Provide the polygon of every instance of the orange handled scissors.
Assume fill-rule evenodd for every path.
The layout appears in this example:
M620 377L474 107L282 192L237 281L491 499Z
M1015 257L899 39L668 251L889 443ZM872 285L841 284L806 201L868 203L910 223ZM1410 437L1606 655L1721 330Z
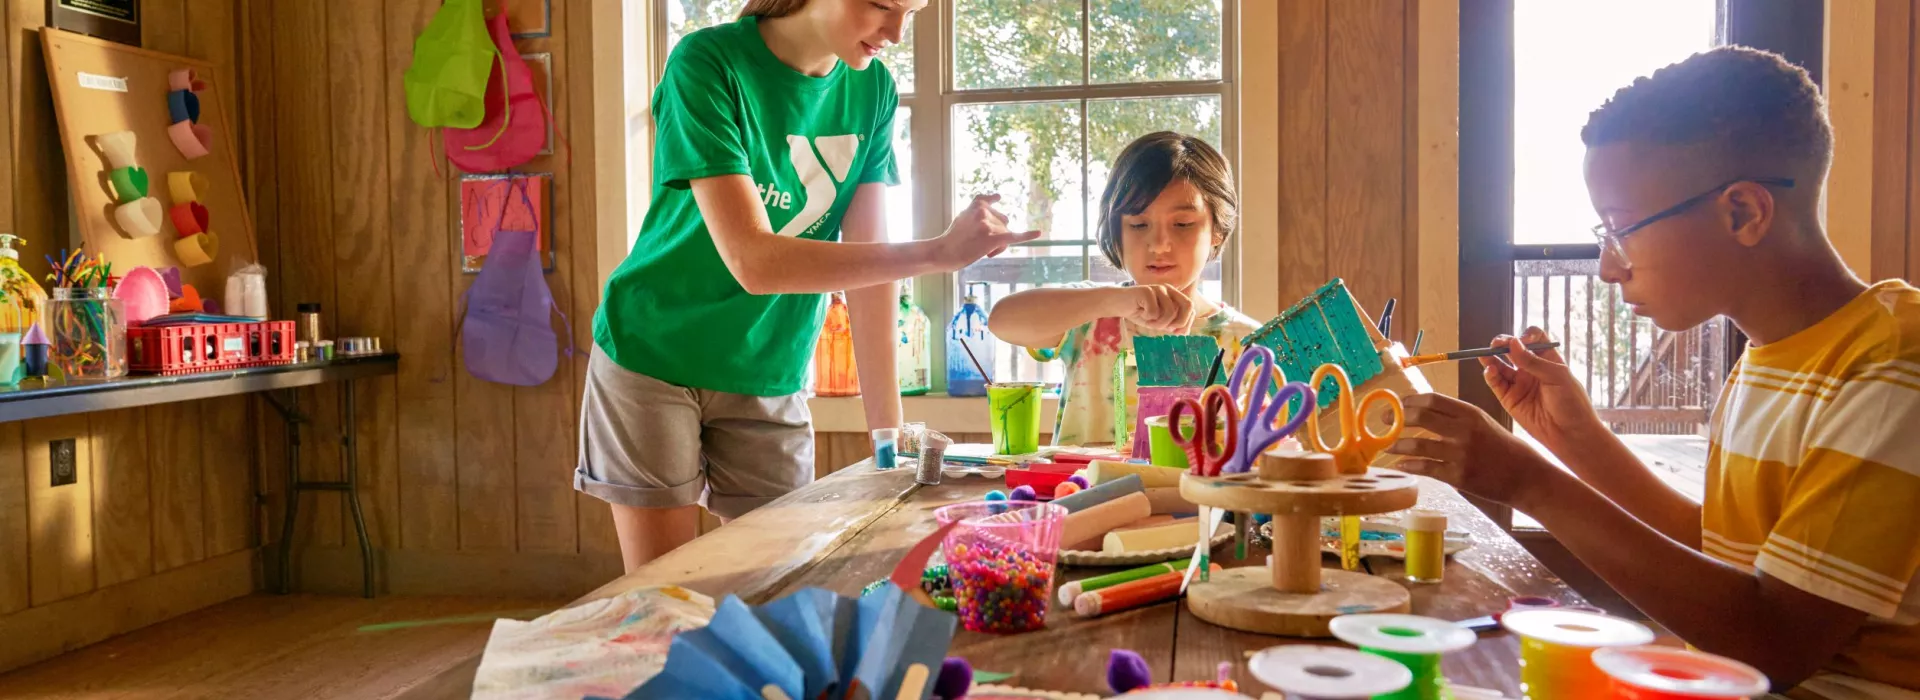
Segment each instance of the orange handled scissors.
M1348 373L1340 365L1329 363L1319 367L1313 375L1310 384L1317 391L1321 389L1323 380L1332 376L1338 391L1335 409L1341 430L1339 441L1330 446L1325 443L1319 428L1317 410L1308 420L1306 443L1312 450L1333 454L1338 471L1343 474L1361 474L1389 446L1398 439L1404 425L1404 409L1399 397L1389 389L1381 388L1368 393L1355 402ZM1369 406L1377 403L1386 405L1392 413L1392 418L1383 434L1370 431L1365 419Z
M1168 413L1168 423L1173 441L1185 451L1192 472L1201 476L1218 476L1222 468L1235 454L1238 439L1238 412L1231 394L1224 386L1214 385L1206 388L1198 401L1187 397L1176 401ZM1189 411L1195 414L1194 430L1191 436L1183 435L1180 429L1182 414Z

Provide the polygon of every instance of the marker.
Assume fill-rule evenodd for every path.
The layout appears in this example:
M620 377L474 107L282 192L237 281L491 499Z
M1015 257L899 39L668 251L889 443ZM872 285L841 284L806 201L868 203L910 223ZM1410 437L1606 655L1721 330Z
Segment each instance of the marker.
M1510 347L1503 346L1495 348L1484 348L1437 354L1421 355L1404 358L1401 362L1403 368L1444 362L1510 354ZM1526 347L1531 351L1536 353L1560 347L1561 343L1557 342L1528 344Z

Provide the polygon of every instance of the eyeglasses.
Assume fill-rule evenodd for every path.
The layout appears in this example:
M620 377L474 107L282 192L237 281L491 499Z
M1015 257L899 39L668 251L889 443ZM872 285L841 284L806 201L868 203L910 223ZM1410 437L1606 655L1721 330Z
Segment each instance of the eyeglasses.
M1631 263L1626 256L1621 242L1625 237L1662 220L1679 214L1719 194L1729 187L1742 182L1750 182L1766 186L1792 188L1796 182L1789 178L1738 178L1718 185L1616 231L1609 231L1604 223L1593 226L1592 232L1598 240L1604 255L1611 254L1623 266L1630 269Z

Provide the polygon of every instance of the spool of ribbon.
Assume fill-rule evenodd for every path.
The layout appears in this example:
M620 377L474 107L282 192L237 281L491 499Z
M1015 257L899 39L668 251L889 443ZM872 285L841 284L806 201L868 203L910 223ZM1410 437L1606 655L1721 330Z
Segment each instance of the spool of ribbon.
M135 166L137 138L133 131L121 131L96 136L95 141L108 163L110 169L117 169Z
M1248 662L1248 670L1259 681L1284 693L1288 699L1319 700L1338 700L1366 698L1401 691L1412 679L1406 668L1388 659L1361 651L1336 647L1309 645L1296 645L1268 648L1256 653Z
M1335 617L1330 623L1330 631L1335 637L1364 651L1399 663L1411 673L1411 683L1401 691L1376 695L1376 700L1440 700L1447 696L1447 683L1441 671L1441 655L1472 646L1477 639L1477 634L1450 621L1408 614L1359 614Z
M189 160L197 159L209 154L213 139L211 128L189 121L175 122L168 129L168 135L183 157Z
M149 177L146 170L136 165L116 168L109 172L109 181L118 200L123 203L132 202L147 196L149 191Z
M210 263L218 254L218 239L212 232L203 232L177 239L174 243L176 256L184 266L193 267Z
M1611 681L1593 662L1595 649L1646 645L1656 637L1647 627L1634 622L1601 614L1558 609L1512 610L1504 614L1501 623L1507 630L1521 638L1521 684L1524 696L1533 700L1606 700L1611 697Z
M168 174L168 185L171 198L175 203L188 202L199 202L201 194L208 190L210 186L205 176L195 171L175 171Z
M205 206L195 201L178 202L170 211L170 216L178 235L183 238L190 236L207 232L210 226L210 214Z
M117 206L114 210L114 219L125 234L134 238L144 237L156 234L160 231L164 213L164 207L158 199L151 197L145 197Z
M1613 679L1615 700L1708 700L1715 698L1748 698L1764 695L1769 690L1769 681L1763 673L1741 662L1707 653L1670 647L1642 646L1602 649L1592 654L1594 665Z

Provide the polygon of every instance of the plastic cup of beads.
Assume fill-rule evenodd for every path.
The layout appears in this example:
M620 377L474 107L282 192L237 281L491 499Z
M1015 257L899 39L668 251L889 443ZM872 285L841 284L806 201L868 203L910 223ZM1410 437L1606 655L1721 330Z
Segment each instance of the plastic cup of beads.
M1768 693L1769 681L1763 673L1741 662L1708 653L1671 647L1640 646L1608 648L1595 651L1592 656L1593 664L1613 680L1613 698L1620 700L1671 700L1757 697Z
M1647 645L1655 640L1654 632L1639 623L1602 614L1554 609L1511 610L1501 617L1502 627L1520 638L1520 678L1523 695L1528 698L1578 700L1611 698L1612 681L1594 663L1593 656L1598 649Z
M1017 633L1044 629L1054 583L1056 563L1066 511L1062 506L1031 501L978 501L943 506L934 512L941 525L955 523L943 540L941 550L948 569L962 626L969 631L992 633Z
M1424 700L1443 697L1447 683L1441 671L1442 655L1472 646L1478 638L1474 632L1446 620L1407 614L1356 614L1336 617L1328 625L1333 636L1366 652L1389 659L1405 667L1411 674L1412 680L1404 690L1372 696L1378 700Z

